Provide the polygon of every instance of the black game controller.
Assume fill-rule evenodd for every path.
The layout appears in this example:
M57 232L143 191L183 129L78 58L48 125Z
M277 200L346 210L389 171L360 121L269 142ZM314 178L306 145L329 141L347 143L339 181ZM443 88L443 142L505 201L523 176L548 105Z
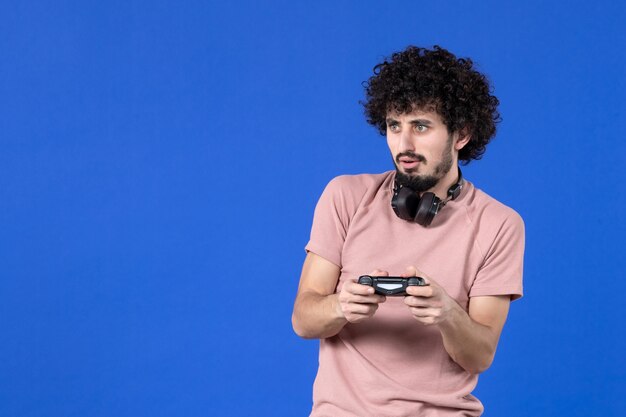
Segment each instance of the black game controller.
M375 293L388 296L406 296L406 289L409 286L424 286L428 285L422 277L399 277L363 275L359 277L358 282L359 284L371 286L375 289Z

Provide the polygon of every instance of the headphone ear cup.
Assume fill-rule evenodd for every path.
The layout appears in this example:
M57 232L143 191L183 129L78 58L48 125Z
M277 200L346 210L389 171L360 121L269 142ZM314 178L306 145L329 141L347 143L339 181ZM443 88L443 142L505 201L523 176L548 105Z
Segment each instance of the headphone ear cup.
M411 190L405 187L401 187L394 193L391 204L394 211L399 218L410 221L414 220L420 200L419 196Z
M432 221L438 210L439 206L441 200L433 193L429 192L423 193L419 202L415 216L414 221L423 226L429 226Z

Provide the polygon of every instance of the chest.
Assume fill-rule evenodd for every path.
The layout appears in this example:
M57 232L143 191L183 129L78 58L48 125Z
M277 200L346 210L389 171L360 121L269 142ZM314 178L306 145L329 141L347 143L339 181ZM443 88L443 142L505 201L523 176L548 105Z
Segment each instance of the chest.
M386 196L382 196L359 207L351 220L342 251L342 271L340 279L340 285L348 279L355 279L376 269L387 271L391 275L402 275L408 266L413 266L438 283L463 306L467 305L469 291L484 257L475 243L476 235L475 227L469 222L462 206L445 206L428 228L399 219L394 213Z

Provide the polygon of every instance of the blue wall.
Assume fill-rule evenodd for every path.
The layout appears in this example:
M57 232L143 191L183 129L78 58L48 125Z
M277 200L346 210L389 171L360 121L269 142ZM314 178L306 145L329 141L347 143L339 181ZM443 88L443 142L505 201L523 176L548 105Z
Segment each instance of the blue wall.
M15 1L0 4L0 416L306 416L311 404L311 385L317 368L317 342L300 340L291 330L290 317L315 203L327 181L338 174L387 171L391 165L384 139L365 123L358 102L363 94L361 84L381 58L410 44L425 46L439 44L462 56L471 56L494 83L504 119L483 160L465 167L464 175L488 193L516 209L526 221L525 298L513 304L494 365L481 378L476 394L485 404L488 416L618 416L626 407L626 377L624 325L624 183L626 68L626 7L607 0L595 2L377 2L367 1L277 2L137 1Z

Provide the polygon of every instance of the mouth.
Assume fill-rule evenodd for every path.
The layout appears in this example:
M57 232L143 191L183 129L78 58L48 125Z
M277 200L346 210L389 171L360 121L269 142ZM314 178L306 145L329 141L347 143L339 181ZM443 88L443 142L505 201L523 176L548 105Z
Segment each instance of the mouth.
M417 169L420 163L421 162L417 159L412 158L408 157L402 157L398 159L398 165L402 168L407 171L412 171Z

